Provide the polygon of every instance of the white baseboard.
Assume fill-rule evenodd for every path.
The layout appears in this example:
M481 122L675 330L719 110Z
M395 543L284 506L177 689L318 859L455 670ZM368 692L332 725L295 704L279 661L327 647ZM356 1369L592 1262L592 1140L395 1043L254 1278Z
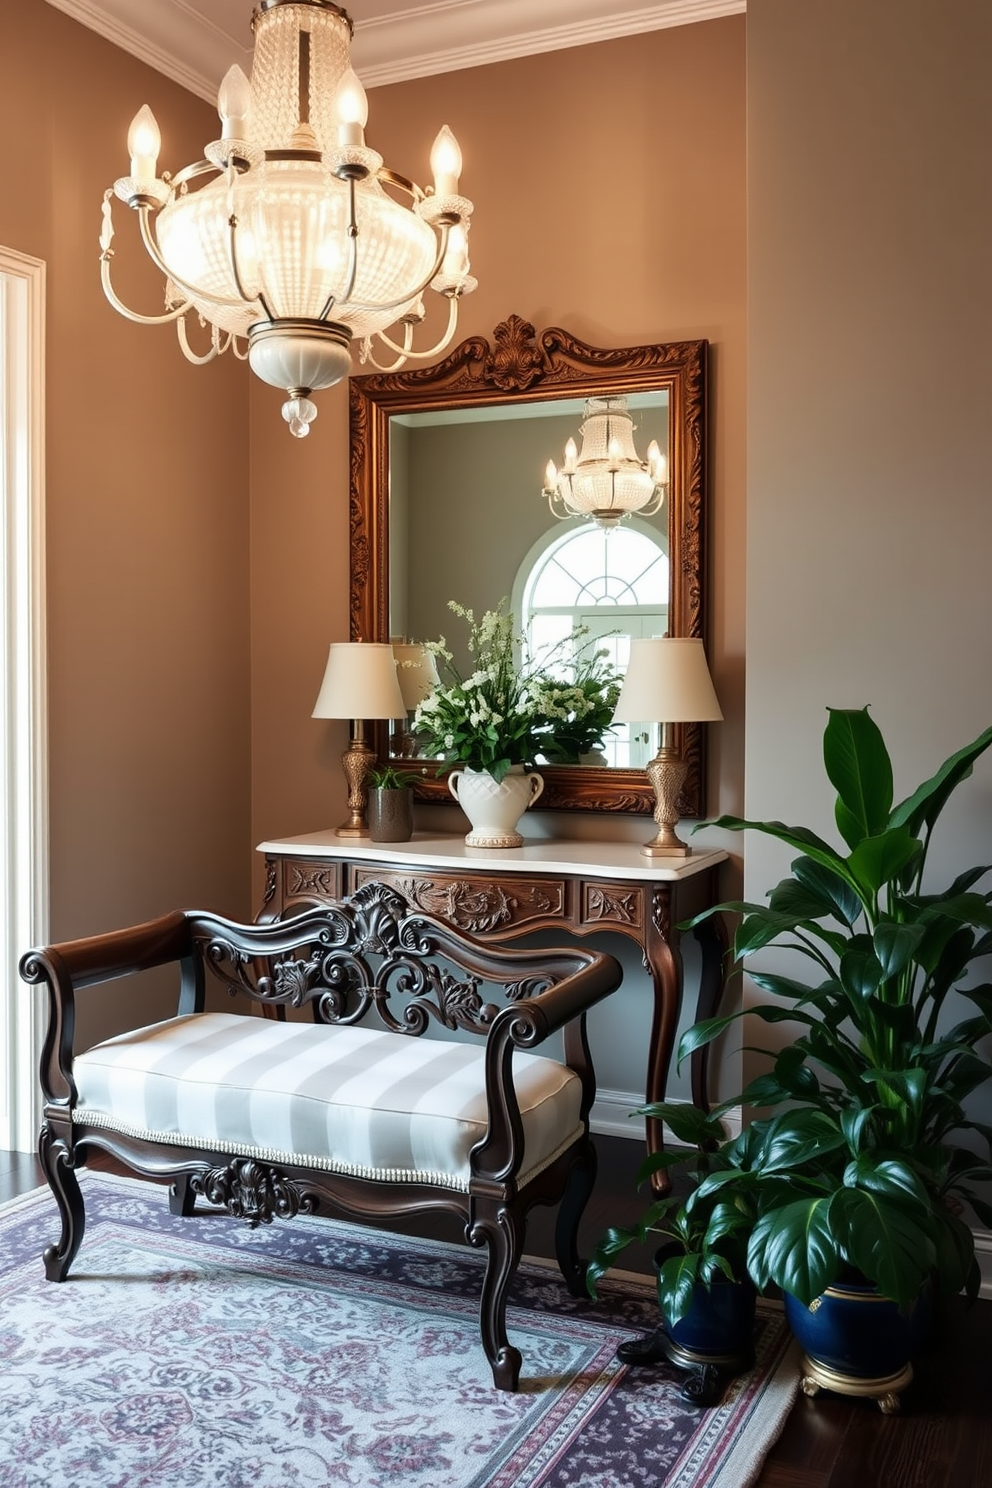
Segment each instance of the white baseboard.
M644 1103L644 1096L631 1092L600 1088L592 1110L590 1125L594 1133L627 1138L643 1142L644 1131L643 1119L635 1114ZM741 1130L741 1108L736 1108L722 1118L728 1137L735 1137ZM666 1141L675 1142L667 1128L665 1134Z
M979 1264L982 1278L980 1292L982 1298L992 1299L992 1233L984 1230L974 1230L974 1235L976 1258Z
M600 1089L591 1114L591 1129L595 1133L626 1138L643 1143L643 1122L635 1113L644 1103L644 1098L634 1092ZM992 1233L977 1229L974 1233L976 1255L982 1275L980 1296L992 1300ZM728 1137L739 1135L741 1128L741 1111L739 1106L723 1117ZM672 1134L666 1129L666 1141L673 1141Z

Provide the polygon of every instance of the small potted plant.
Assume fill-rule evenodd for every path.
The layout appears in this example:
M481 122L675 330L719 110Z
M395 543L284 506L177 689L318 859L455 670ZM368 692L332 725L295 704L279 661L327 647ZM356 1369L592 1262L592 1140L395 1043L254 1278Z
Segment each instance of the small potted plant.
M369 832L372 842L399 842L411 840L413 832L413 802L412 785L417 778L415 774L388 763L380 763L372 767L367 775Z
M756 1293L747 1271L748 1244L756 1216L756 1197L750 1192L748 1174L738 1166L739 1143L727 1142L720 1119L683 1103L662 1102L645 1105L636 1114L664 1121L681 1147L652 1154L642 1164L637 1180L641 1186L662 1168L683 1167L688 1192L681 1178L670 1192L649 1202L635 1226L610 1228L600 1240L587 1269L587 1289L594 1298L599 1281L631 1243L654 1244L661 1323L655 1332L619 1345L618 1358L630 1365L651 1364L663 1359L688 1371L681 1395L693 1405L710 1405L721 1397L727 1377L751 1366ZM738 1180L730 1187L728 1173Z
M808 964L811 977L752 970L751 979L770 1001L695 1026L682 1038L680 1059L706 1044L738 1017L791 1025L796 1035L769 1056L772 1065L734 1100L782 1112L747 1129L735 1151L756 1216L748 1244L748 1270L760 1289L775 1284L785 1293L790 1321L806 1351L806 1393L825 1387L876 1396L883 1410L898 1409L898 1393L913 1375L908 1359L921 1338L931 1280L943 1293L976 1293L980 1281L972 1232L962 1217L966 1203L991 1227L992 1209L979 1190L992 1179L992 1128L968 1117L963 1104L992 1079L987 1040L992 1030L992 987L971 977L975 963L992 953L992 891L977 888L990 868L969 868L936 893L923 881L931 833L948 799L992 741L992 727L947 760L935 775L899 804L893 804L893 770L881 733L866 710L830 710L822 749L826 773L837 793L835 819L846 849L837 849L808 828L722 816L717 826L768 833L797 852L789 875L770 892L768 904L724 904L698 918L729 909L742 914L733 945L738 964L773 946ZM951 1023L946 1004L952 991L972 1005L970 1015ZM731 1194L740 1176L728 1171L699 1194Z

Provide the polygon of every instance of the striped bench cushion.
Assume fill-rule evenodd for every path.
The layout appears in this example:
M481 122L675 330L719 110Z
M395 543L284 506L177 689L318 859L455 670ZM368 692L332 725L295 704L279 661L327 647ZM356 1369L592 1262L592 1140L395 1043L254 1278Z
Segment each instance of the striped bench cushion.
M74 1059L78 1095L75 1121L159 1141L394 1181L427 1181L460 1191L468 1188L470 1150L486 1133L484 1048L412 1037L374 1029L279 1022L236 1014L206 1013L175 1018L110 1039ZM580 1131L580 1084L576 1076L558 1060L516 1053L513 1074L526 1136L521 1183L546 1166Z

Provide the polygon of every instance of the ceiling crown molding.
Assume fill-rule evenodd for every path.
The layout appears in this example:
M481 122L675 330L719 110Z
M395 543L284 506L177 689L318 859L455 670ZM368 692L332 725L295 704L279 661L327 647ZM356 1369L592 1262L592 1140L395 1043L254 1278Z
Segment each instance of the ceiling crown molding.
M367 88L482 65L745 12L747 0L622 0L617 4L604 4L602 0L436 0L432 3L389 10L375 18L356 22L352 53L355 66Z
M431 0L411 6L396 0L354 0L357 17L351 57L364 85L371 87L745 12L747 0ZM214 103L219 82L233 62L250 69L252 42L250 32L251 0L210 0L210 17L192 0L46 0L50 4L210 103Z
M215 104L219 83L230 66L236 63L249 72L253 45L250 28L251 0L239 0L225 9L241 16L237 29L216 24L201 9L182 0L46 0L53 6L211 104Z

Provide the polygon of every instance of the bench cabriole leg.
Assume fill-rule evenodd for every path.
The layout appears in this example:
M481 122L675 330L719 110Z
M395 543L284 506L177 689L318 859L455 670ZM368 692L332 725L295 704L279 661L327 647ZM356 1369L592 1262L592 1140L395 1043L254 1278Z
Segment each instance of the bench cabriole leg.
M46 1277L49 1281L60 1282L65 1279L82 1242L85 1228L85 1212L83 1198L72 1164L72 1157L64 1139L54 1137L46 1122L39 1136L39 1158L45 1170L48 1182L59 1208L62 1224L61 1236L58 1244L47 1247L43 1256Z
M477 1198L474 1219L466 1231L470 1243L476 1246L485 1244L489 1253L480 1302L480 1325L483 1347L492 1368L494 1383L497 1389L514 1392L518 1389L522 1358L520 1352L509 1343L505 1321L507 1290L522 1253L524 1225L519 1216L511 1212L500 1202Z

